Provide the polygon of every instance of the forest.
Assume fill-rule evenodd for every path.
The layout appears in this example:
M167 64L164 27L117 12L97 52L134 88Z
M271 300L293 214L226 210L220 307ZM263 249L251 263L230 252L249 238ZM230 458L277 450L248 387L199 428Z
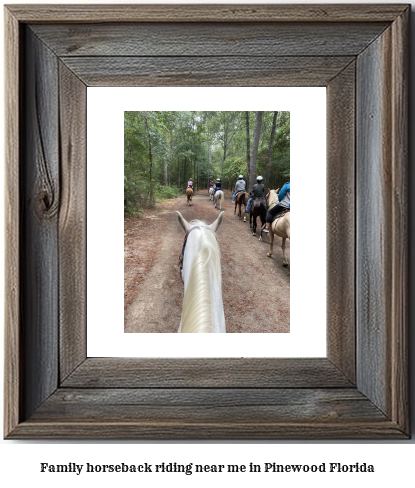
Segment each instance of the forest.
M200 111L174 112L157 111L149 112L125 111L124 116L124 207L125 215L139 215L144 208L154 207L157 200L174 197L185 192L188 180L192 177L195 190L208 189L209 180L214 181L219 177L222 181L222 189L233 189L239 174L243 174L249 192L252 188L258 174L263 177L266 188L278 188L290 179L290 112L285 111L265 112Z

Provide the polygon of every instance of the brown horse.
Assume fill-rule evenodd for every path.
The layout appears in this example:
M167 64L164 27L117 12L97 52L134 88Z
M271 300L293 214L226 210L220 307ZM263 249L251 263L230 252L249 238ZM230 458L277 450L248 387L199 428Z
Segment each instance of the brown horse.
M234 215L236 215L236 210L237 206L239 206L238 215L238 219L241 219L242 215L242 205L246 206L249 199L249 196L247 192L241 191L236 195L235 200L235 208Z
M253 236L256 236L257 222L257 217L260 216L261 221L261 225L264 225L266 220L266 209L264 200L260 198L257 198L251 202L250 209L250 227L253 231Z
M191 206L192 199L193 193L193 189L189 187L188 187L186 191L187 199L187 205L190 206Z

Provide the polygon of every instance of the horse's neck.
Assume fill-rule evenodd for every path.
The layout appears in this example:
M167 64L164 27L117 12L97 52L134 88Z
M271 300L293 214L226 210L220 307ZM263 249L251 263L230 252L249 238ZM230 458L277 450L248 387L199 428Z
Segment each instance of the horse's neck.
M207 274L203 276L192 276L193 282L190 281L192 270L195 272L194 265L195 259L201 251L203 247L201 236L202 231L199 229L194 229L189 235L187 240L183 263L183 269L182 273L184 285L184 292L186 300L186 308L190 302L195 305L195 311L199 306L203 307L206 303L210 304L205 311L203 317L196 313L191 320L192 324L192 328L205 327L209 322L212 326L211 330L206 330L206 332L226 332L222 295L220 272L217 276L215 259L219 259L219 254L217 256L210 255L206 264L207 268ZM181 329L186 328L187 324L181 323ZM211 232L209 229L204 232ZM200 318L200 324L197 323Z
M268 209L272 209L271 208L278 204L278 197L275 193L271 193L269 198ZM273 197L272 202L271 200L271 196Z

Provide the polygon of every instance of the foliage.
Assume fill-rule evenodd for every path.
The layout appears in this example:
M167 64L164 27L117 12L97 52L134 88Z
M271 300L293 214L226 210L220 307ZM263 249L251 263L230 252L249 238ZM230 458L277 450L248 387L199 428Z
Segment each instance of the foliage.
M138 213L144 208L154 205L157 200L174 197L185 192L188 179L192 177L195 190L207 188L209 179L221 178L223 188L233 188L240 173L247 180L246 156L247 148L246 123L246 112L199 112L195 111L179 112L139 112L127 111L124 115L124 209L126 214ZM282 186L290 177L290 112L278 112L270 169L269 184L273 187ZM272 123L274 112L263 112L256 165L256 174L266 174ZM256 112L248 112L250 131L250 146L252 149Z
M178 187L159 185L155 191L156 199L157 200L172 199L180 195L181 191Z

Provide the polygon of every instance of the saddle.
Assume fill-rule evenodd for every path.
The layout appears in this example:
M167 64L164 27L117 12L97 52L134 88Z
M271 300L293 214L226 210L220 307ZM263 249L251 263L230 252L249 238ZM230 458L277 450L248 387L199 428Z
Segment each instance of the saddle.
M280 212L276 214L273 218L273 219L271 223L273 223L280 218L283 217L286 213L290 212L290 210L288 207L287 209Z

